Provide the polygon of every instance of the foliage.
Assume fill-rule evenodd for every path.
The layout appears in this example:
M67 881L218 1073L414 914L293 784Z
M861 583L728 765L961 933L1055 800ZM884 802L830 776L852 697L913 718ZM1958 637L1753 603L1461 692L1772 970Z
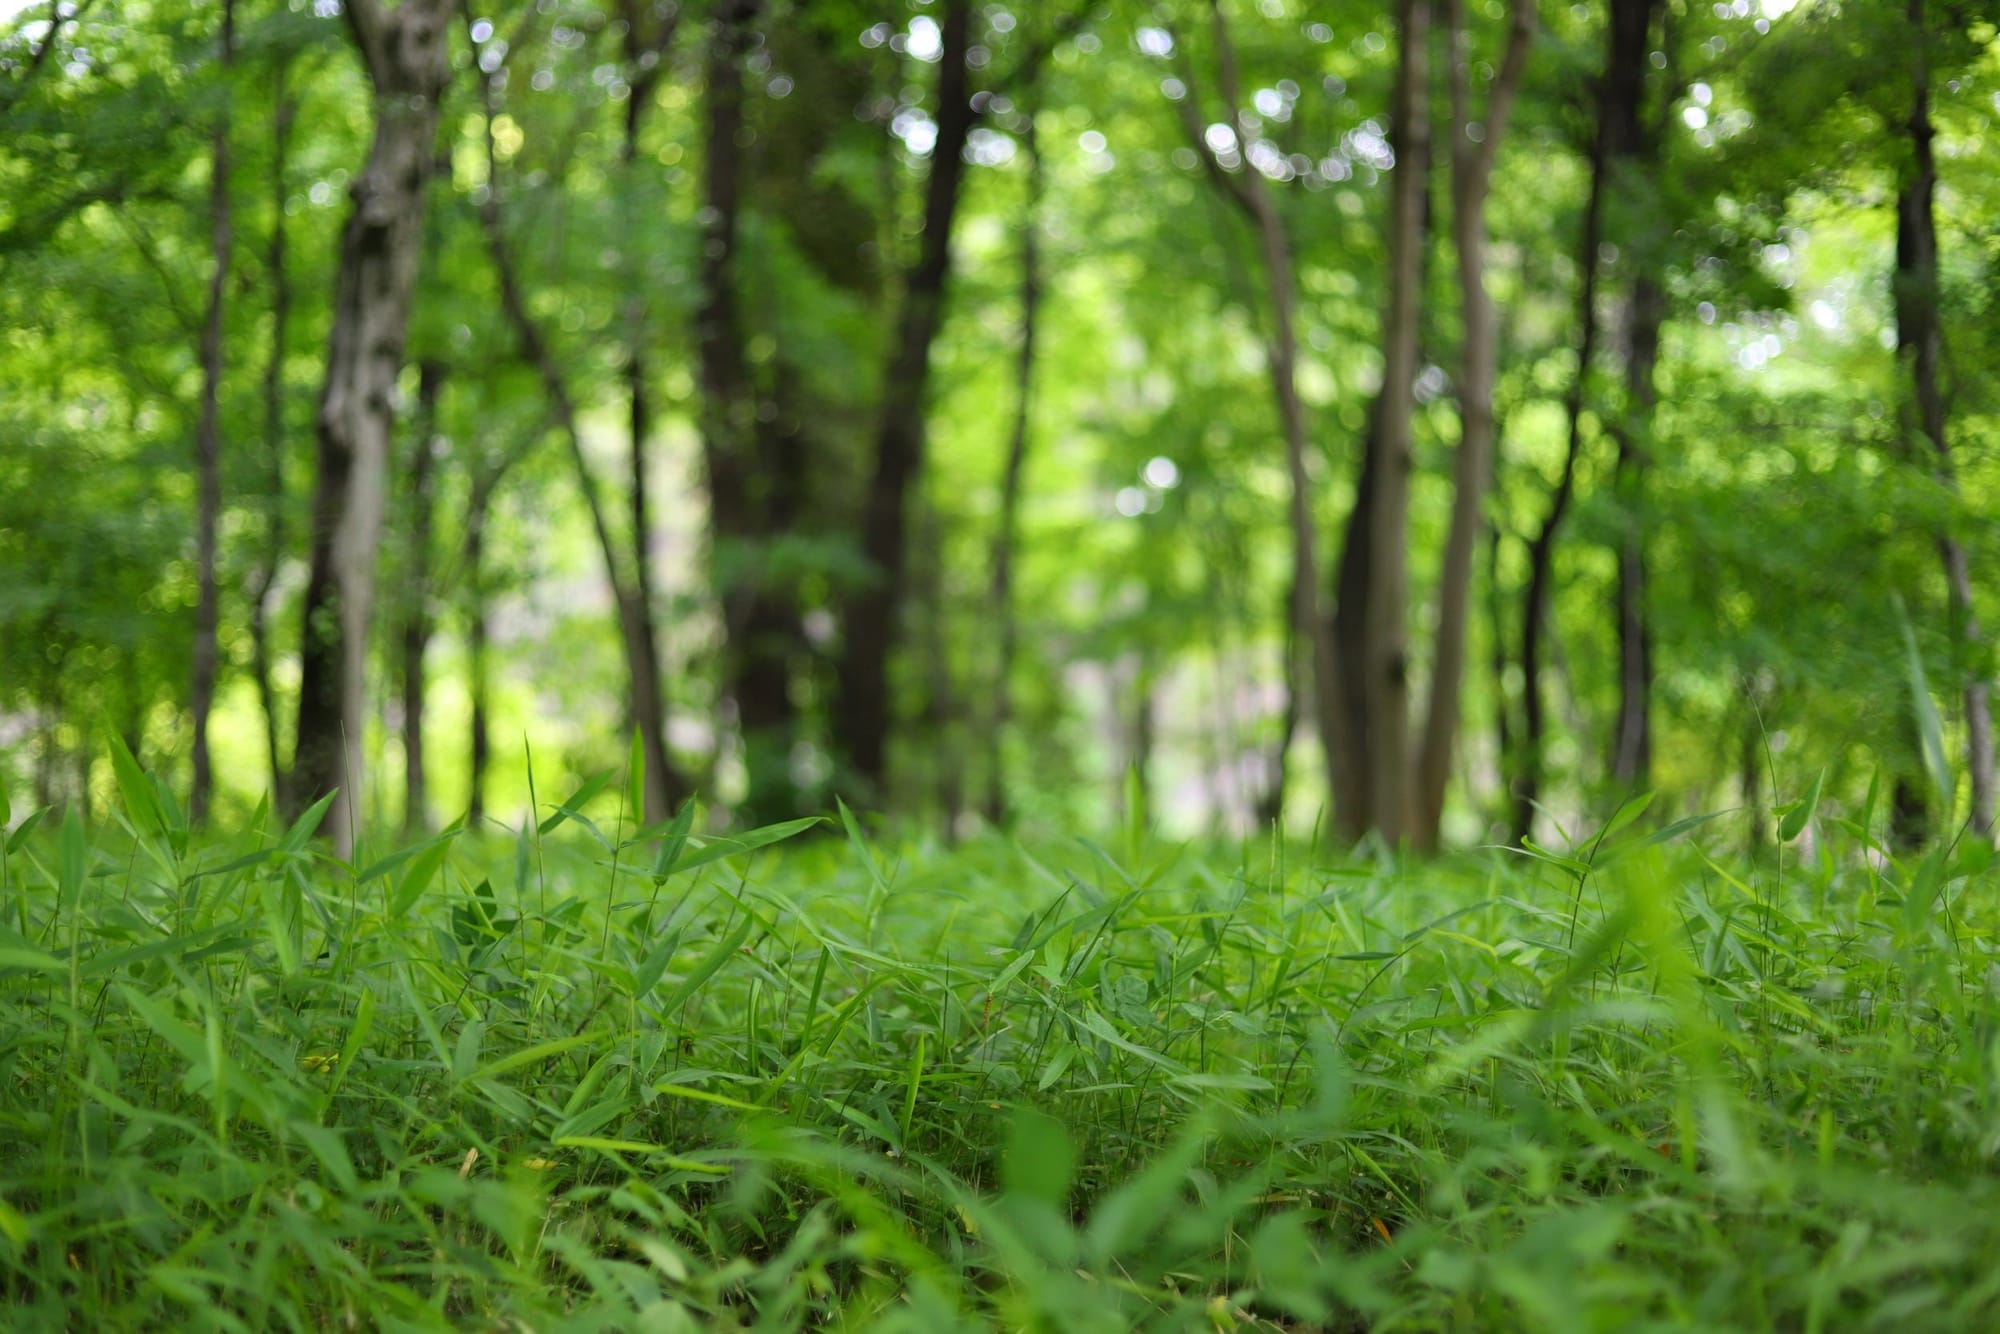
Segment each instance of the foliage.
M1484 853L1426 867L1290 844L1170 845L1134 826L1111 845L872 841L854 817L703 837L691 806L667 825L635 830L609 772L514 830L464 830L334 863L311 840L321 806L288 828L261 815L237 835L189 836L173 796L119 751L120 828L24 821L1 865L0 1295L9 1328L181 1328L952 1329L1970 1329L1995 1320L1996 872L1977 849L1890 858L1860 820L1829 819L1810 795L1786 807L1783 834L1818 837L1753 866L1721 852L1731 821L1649 825L1639 802L1565 852Z

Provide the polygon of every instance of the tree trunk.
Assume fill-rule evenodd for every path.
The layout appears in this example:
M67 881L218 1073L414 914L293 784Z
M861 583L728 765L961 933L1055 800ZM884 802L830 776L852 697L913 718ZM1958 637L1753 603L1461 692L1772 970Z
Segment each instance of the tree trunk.
M1947 431L1947 410L1942 382L1943 334L1939 303L1938 245L1934 206L1937 176L1930 108L1929 36L1923 0L1907 0L1914 54L1912 107L1907 126L1912 155L1898 194L1895 296L1899 358L1906 362L1912 382L1916 409L1915 432L1927 446L1933 476L1956 499L1958 487ZM1991 841L1995 832L1996 774L1989 685L1975 651L1981 635L1973 607L1973 591L1966 549L1946 525L1936 539L1946 579L1954 639L1962 649L1958 665L1962 677L1968 771L1972 797L1971 826L1975 836Z
M484 549L486 506L476 502L468 517L465 551L467 590L467 613L468 691L470 699L469 741L469 789L467 825L476 828L483 822L486 809L486 777L490 759L488 653L489 626Z
M1583 416L1599 332L1597 305L1605 199L1611 187L1611 175L1640 142L1640 108L1644 93L1650 32L1661 0L1612 0L1608 26L1606 64L1596 90L1597 122L1589 160L1591 181L1579 247L1578 348L1575 373L1565 401L1568 441L1562 471L1541 527L1530 544L1528 580L1521 610L1523 729L1520 745L1520 770L1515 779L1514 838L1518 841L1529 837L1543 781L1546 722L1542 672L1555 543L1573 497L1576 469L1583 446Z
M749 787L740 812L747 823L761 824L802 814L807 803L794 778L792 752L801 732L791 682L801 635L795 591L775 578L770 568L771 544L795 530L807 460L799 416L789 401L789 384L780 365L778 393L760 393L748 357L736 272L746 163L743 61L755 41L756 0L733 0L720 10L707 52L707 128L700 300L696 315L696 348L702 391L700 425L710 498L711 560L726 633L722 688L734 707Z
M312 558L306 596L293 794L301 802L338 789L326 823L340 855L349 855L361 810L367 652L394 405L415 278L440 97L449 73L448 0L404 0L392 10L373 0L348 0L343 7L371 80L376 127L368 162L352 188L353 206L342 233L326 374L316 422L318 473L313 511Z
M445 366L435 358L421 361L409 476L410 494L409 566L401 641L402 728L405 760L405 835L411 837L429 828L427 779L424 732L427 693L424 661L434 627L432 608L432 542L438 403Z
M924 222L917 260L906 275L900 311L883 382L873 473L863 508L860 544L872 576L848 597L844 615L837 704L831 728L844 780L854 784L862 799L878 799L885 791L888 733L893 720L887 669L898 639L898 623L908 580L906 540L908 499L924 463L930 351L942 321L951 268L951 238L965 171L964 149L976 115L970 103L967 57L971 41L972 0L942 0L940 73L937 88L936 135L925 193Z
M1292 539L1292 583L1290 604L1291 681L1295 688L1310 681L1314 724L1321 743L1335 813L1344 819L1359 805L1362 790L1354 743L1340 708L1350 680L1335 646L1334 627L1321 612L1319 592L1320 567L1308 458L1310 435L1296 381L1296 288L1291 245L1271 194L1260 173L1227 171L1207 143L1202 115L1191 92L1180 103L1184 125L1212 180L1244 211L1256 230L1269 288L1271 331L1265 342L1265 353L1285 445L1288 480L1288 515ZM1247 144L1254 130L1241 111L1240 81L1234 48L1220 3L1211 6L1224 111L1235 134ZM1192 68L1184 64L1184 82L1191 91L1195 85Z
M642 615L644 641L651 648L653 679L661 678L651 549L652 527L649 484L652 420L646 283L636 263L630 276L630 296L625 314L626 354L624 373L629 409L629 544L634 596ZM622 0L624 54L630 91L626 101L620 161L629 191L643 169L637 154L645 109L651 105L658 80L665 69L664 57L678 23L679 10L672 10L650 32L640 0ZM626 244L636 245L643 221L635 218ZM663 788L659 795L661 815L672 795ZM650 741L647 746L649 771L655 762Z
M1616 485L1621 500L1625 527L1618 548L1618 626L1620 702L1611 767L1612 779L1623 787L1646 784L1650 780L1652 749L1650 700L1653 677L1652 642L1646 607L1647 573L1645 546L1643 479L1649 461L1647 443L1656 400L1655 371L1667 296L1654 274L1642 271L1634 280L1627 306L1625 376L1626 405L1614 429L1618 449Z
M216 566L221 503L219 398L223 367L224 306L231 252L228 114L224 112L213 134L210 190L212 271L201 338L203 380L196 448L198 502L196 556L198 595L194 632L190 694L193 737L189 816L196 825L207 820L213 782L208 730L218 672L219 593ZM222 79L229 80L234 61L234 0L222 0L219 63Z
M567 378L544 333L529 310L508 242L501 209L502 186L492 127L497 111L491 77L480 80L485 115L488 188L478 212L498 284L503 315L514 331L522 360L540 379L553 416L565 440L610 584L630 688L630 712L640 737L646 768L644 817L649 823L665 819L688 789L685 782L666 745L666 709L653 613L640 594L637 576L625 568L627 555L614 536L601 490L583 449L579 412Z
M1375 831L1393 847L1411 833L1412 775L1410 766L1407 631L1407 545L1419 302L1425 230L1424 204L1429 155L1428 84L1429 0L1399 0L1398 13L1400 52L1393 124L1396 164L1392 185L1389 249L1389 305L1384 328L1384 377L1377 439L1379 454L1371 479L1366 652L1362 663L1364 700L1373 728L1365 765Z
M1441 572L1432 678L1416 772L1413 840L1424 851L1436 851L1461 709L1461 691L1469 634L1474 557L1491 480L1494 433L1493 393L1498 361L1498 329L1493 304L1485 286L1486 225L1484 211L1493 165L1524 65L1535 18L1531 0L1515 0L1505 55L1488 99L1483 136L1474 140L1469 91L1471 53L1462 0L1446 0L1451 57L1452 119L1450 161L1454 243L1457 253L1464 328L1458 389L1461 429L1455 469L1453 507Z
M247 588L254 674L265 721L272 804L281 811L292 809L287 797L287 776L281 760L279 712L274 685L269 623L269 599L285 550L285 363L288 352L288 328L292 297L284 210L291 134L298 102L286 85L287 66L280 62L274 75L273 153L270 182L273 221L265 258L272 295L270 348L263 378L263 441L267 468L264 546Z
M1026 194L1020 240L1020 285L1021 341L1015 364L1015 413L1001 485L1000 511L992 550L990 602L997 625L989 730L985 816L990 825L1003 826L1008 820L1005 744L1013 713L1011 681L1019 628L1013 592L1014 562L1018 540L1020 499L1033 428L1033 391L1041 291L1040 233L1044 172L1034 125L1034 107L1029 106L1021 142L1027 169Z

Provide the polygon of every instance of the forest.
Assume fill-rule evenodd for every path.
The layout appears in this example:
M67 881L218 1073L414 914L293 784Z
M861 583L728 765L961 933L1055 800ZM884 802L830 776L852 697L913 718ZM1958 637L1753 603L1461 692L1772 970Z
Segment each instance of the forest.
M97 1328L1968 1329L2000 1320L2000 897L1992 704L2000 542L2000 25L1959 0L0 0L0 1032L0 1325Z

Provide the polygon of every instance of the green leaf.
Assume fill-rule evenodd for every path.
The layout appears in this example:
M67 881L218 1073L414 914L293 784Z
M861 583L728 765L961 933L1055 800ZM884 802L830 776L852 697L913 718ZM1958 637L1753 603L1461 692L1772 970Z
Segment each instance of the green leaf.
M697 802L691 795L682 805L679 811L665 826L653 870L655 882L662 881L676 869L687 845L689 836L697 814Z
M292 854L300 852L316 831L335 797L336 792L328 792L301 814L284 836L279 845L281 851Z
M1657 794L1652 790L1630 798L1620 806L1599 836L1599 842L1607 842L1639 818L1651 805Z
M1821 795L1825 772L1823 767L1814 778L1804 797L1787 811L1782 818L1779 829L1781 841L1789 841L1798 837L1803 831L1814 815Z
M510 1071L539 1062L599 1039L597 1034L581 1034L535 1044L494 1060L464 1076L461 1082L469 1083L493 1079Z
M390 907L391 920L402 918L416 905L448 857L452 842L460 831L454 827L436 837L413 862L398 888Z
M1896 602L1896 611L1906 651L1906 678L1916 725L1922 760L1943 812L1948 813L1952 807L1955 786L1945 754L1942 726L1931 694L1917 640L1899 597Z
M49 811L50 807L42 807L32 812L22 820L21 824L8 836L6 843L6 853L11 854L16 852L32 833Z
M681 873L736 854L754 850L792 837L821 823L821 817L811 817L754 829L732 837L717 837L705 840L700 848L688 853L673 866L673 873Z
M591 776L566 800L552 813L541 821L537 827L537 834L546 835L575 814L608 785L617 772L616 768L608 768Z
M693 993L722 967L748 939L756 924L755 918L746 916L745 920L729 937L717 944L675 988L660 1005L662 1014L670 1014L681 1006Z
M105 731L109 745L115 775L127 815L142 834L163 835L167 829L166 817L160 806L155 788L114 728L107 721Z

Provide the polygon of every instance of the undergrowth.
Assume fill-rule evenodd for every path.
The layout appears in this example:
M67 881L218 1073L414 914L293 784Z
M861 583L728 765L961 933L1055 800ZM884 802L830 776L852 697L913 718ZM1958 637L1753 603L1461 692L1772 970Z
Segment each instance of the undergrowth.
M1970 850L1890 859L1856 822L1820 821L1816 858L1748 864L1716 853L1729 822L1648 828L1635 806L1572 852L1491 851L1429 866L1267 842L1233 848L1077 842L872 843L852 816L704 839L693 815L633 831L604 779L514 833L458 832L339 863L311 838L318 816L193 839L166 789L117 756L123 807L116 824L21 820L0 870L0 1324L12 1329L1031 1330L1962 1330L2000 1327L2000 1041L1994 871Z

